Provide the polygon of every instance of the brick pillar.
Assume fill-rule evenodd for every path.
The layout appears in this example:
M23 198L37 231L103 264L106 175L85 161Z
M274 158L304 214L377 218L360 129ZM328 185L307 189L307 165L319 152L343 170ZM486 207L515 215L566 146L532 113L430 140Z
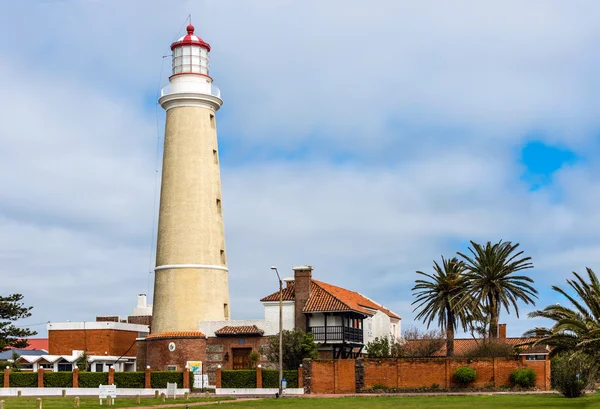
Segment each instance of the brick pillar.
M216 371L216 388L221 388L221 378L222 368L219 366Z
M547 355L544 362L545 363L544 367L545 371L545 391L549 391L551 387L551 362L548 355Z
M8 388L10 385L10 375L11 371L8 367L4 369L4 380L3 384L5 388Z
M446 356L445 361L445 386L446 388L450 388L452 386L451 381L450 366L450 362L448 358Z
M190 387L190 373L188 368L187 367L184 369L183 376L183 388L185 388L189 389Z
M359 358L355 359L355 389L357 393L361 393L364 388L364 361L362 358ZM398 362L396 362L396 366L398 366Z
M38 388L40 388L44 387L44 370L43 368L39 368L38 371Z
M312 360L310 359L304 359L303 362L303 385L305 394L309 394L311 393L311 389L312 365Z
M303 388L304 386L303 372L303 368L302 363L298 369L298 388Z
M114 377L115 371L114 367L110 367L108 373L108 385L114 385Z
M256 388L261 388L263 387L262 383L262 369L259 365L256 370Z
M151 387L151 370L148 366L145 371L145 382L144 386L146 389L150 389Z
M80 386L78 386L79 368L74 368L73 371L72 376L72 380L73 388L77 388Z

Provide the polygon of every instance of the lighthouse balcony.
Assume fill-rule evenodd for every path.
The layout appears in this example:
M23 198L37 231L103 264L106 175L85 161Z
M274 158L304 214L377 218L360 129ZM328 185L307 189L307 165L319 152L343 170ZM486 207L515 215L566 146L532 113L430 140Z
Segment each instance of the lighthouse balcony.
M211 95L220 98L220 89L210 82L202 81L178 81L176 82L172 82L168 84L161 89L161 97L173 94L186 93Z

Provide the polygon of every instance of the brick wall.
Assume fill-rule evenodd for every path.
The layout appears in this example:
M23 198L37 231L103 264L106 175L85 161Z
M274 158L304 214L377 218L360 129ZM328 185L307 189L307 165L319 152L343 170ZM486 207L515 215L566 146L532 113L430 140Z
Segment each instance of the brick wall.
M251 348L252 351L259 351L261 347L267 346L268 341L268 337L216 337L207 339L206 352L206 361L205 365L209 378L209 382L213 383L215 380L215 374L218 365L222 365L222 369L233 369L233 350L237 348ZM261 360L257 362L267 369L270 364L265 355L261 355ZM228 360L225 359L228 352Z
M145 365L149 365L153 371L164 371L168 369L168 366L176 366L176 370L183 371L188 361L200 361L205 362L206 358L206 339L197 337L184 337L180 338L153 338L142 341L138 341L138 345L146 351L138 353L138 357L144 359ZM169 351L169 345L172 341L175 345L175 351ZM138 370L141 370L140 366L138 363Z
M306 388L314 393L345 393L360 392L359 388L362 384L366 390L378 385L382 385L391 388L407 389L429 387L436 384L440 387L456 387L453 381L454 370L462 366L469 366L477 371L477 379L471 386L480 388L491 386L499 387L505 385L510 385L510 372L520 368L529 368L534 370L536 374L536 387L543 390L550 390L550 361L529 361L504 358L486 358L474 360L455 358L420 358L410 359L376 359L352 360L316 360L311 362L310 384ZM361 368L359 372L354 371L356 367ZM362 373L363 379L357 379Z
M97 330L48 330L49 355L71 355L73 350L81 350L86 351L90 355L106 355L119 356L125 353L130 346L135 343L138 333L134 331L127 331L107 329L101 329ZM127 354L127 356L136 356L136 348L134 344Z

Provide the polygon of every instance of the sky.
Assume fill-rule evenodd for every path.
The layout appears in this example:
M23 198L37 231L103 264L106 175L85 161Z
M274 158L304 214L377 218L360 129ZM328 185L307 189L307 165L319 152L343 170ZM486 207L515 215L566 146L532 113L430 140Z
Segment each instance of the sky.
M26 2L0 0L0 76L2 80L0 143L0 252L2 295L22 292L34 315L17 323L46 334L45 322L94 320L96 315L129 315L139 293L151 293L154 263L157 189L165 114L156 102L160 88L169 82L170 43L182 35L189 14L199 36L211 44L211 73L225 103L217 115L232 317L236 319L262 318L260 298L278 289L271 265L289 277L293 265L310 264L316 279L361 292L403 316L403 327L415 326L411 290L418 270L431 272L433 261L467 250L470 241L517 241L536 267L528 271L540 293L536 307L563 301L552 293L551 285L563 285L571 272L600 267L600 160L599 70L600 3L593 1L453 1L326 1L33 0ZM533 306L520 304L520 315L502 313L500 321L507 323L510 337L546 323L526 318Z

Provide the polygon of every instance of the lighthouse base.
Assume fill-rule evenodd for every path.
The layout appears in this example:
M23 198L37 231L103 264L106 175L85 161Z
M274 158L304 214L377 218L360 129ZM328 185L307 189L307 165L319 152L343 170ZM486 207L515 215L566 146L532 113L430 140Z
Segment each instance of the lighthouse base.
M143 371L149 366L152 371L165 371L169 370L182 371L188 366L190 362L206 362L206 338L204 334L198 331L183 331L181 332L171 332L154 334L142 339L138 339L136 344L137 366L137 371Z

